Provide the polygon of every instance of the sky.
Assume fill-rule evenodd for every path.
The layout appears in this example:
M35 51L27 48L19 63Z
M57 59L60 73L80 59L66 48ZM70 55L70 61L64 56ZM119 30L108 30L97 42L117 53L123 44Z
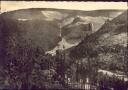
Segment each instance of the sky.
M91 10L106 9L128 9L128 7L127 2L84 2L72 1L74 2L68 1L69 2L65 1L51 1L53 2L49 1L1 1L1 13L4 12L16 10L20 9L35 8L50 8L65 9L79 10L83 10L87 11Z

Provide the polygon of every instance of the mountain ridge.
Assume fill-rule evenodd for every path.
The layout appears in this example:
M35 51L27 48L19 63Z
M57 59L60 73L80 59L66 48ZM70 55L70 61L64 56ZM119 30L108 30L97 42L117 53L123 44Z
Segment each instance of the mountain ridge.
M24 37L24 40L26 37L26 40L32 39L33 43L31 44L35 44L40 47L45 47L44 50L47 51L48 51L54 48L58 43L61 40L59 36L60 31L59 30L59 25L65 18L70 19L70 17L72 18L76 18L76 16L83 15L86 17L87 16L87 12L89 12L89 16L92 12L90 11L85 12L87 11L66 10L62 10L56 11L59 9L45 9L39 8L41 9L29 9L17 10L3 13L0 15L0 19L3 23L4 25L3 30L5 30L10 33L10 34L13 33L14 35L14 32L9 32L10 31L23 32L24 34L20 35ZM102 12L110 13L107 11L102 11L101 15L104 13ZM123 12L121 11L115 10L115 12ZM75 30L74 30L70 33L75 33ZM84 28L78 28L81 30ZM93 13L97 12L95 10ZM97 11L98 13L101 11ZM65 35L65 37L69 37L67 36ZM64 25L66 22L65 20ZM17 30L12 30L14 29L16 29ZM65 17L62 16L66 15L65 16ZM51 15L52 17L52 18L50 17ZM8 26L8 28L5 27ZM75 40L75 38L72 39ZM40 43L40 44L38 43L39 41ZM45 14L42 13L44 12ZM64 12L66 13L61 13ZM106 15L108 14L103 14ZM111 10L110 12L112 12ZM84 11L84 15L83 13ZM57 17L56 15L57 13ZM98 15L100 14L96 14ZM95 18L97 18L96 16ZM81 23L80 25L82 25ZM76 25L75 27L77 27Z

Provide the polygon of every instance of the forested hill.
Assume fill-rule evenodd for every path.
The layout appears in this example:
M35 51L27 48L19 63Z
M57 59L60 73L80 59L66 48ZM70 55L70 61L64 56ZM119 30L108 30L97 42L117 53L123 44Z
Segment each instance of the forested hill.
M124 61L128 62L126 61L128 60L124 60L127 58L126 51L127 53L127 38L128 40L127 33L128 24L127 19L128 15L126 10L124 13L118 16L112 20L110 22L109 20L96 32L86 37L79 45L75 47L71 50L70 55L73 58L84 58L88 57L92 58L92 57L96 58L98 57L99 62L101 62L103 66L108 66L105 69L110 67L110 65L114 65L112 66L116 69L124 70L123 69L124 62L126 66L126 63Z
M18 10L7 12L5 12L1 14L0 15L1 26L3 26L1 29L4 34L5 31L7 35L7 33L9 34L4 38L8 39L8 35L12 35L16 37L17 39L20 38L19 42L24 39L28 42L31 40L31 45L35 45L34 46L43 48L46 51L52 50L53 48L57 46L57 45L61 40L59 36L60 33L59 28L60 26L58 25L62 24L65 25L72 22L72 19L74 19L78 16L82 16L84 17L89 16L95 18L90 21L98 20L93 25L97 27L97 22L99 26L100 25L101 25L105 22L104 17L108 18L109 16L114 17L119 13L120 13L124 10L105 10L87 11L68 10L54 9L36 8L32 8L30 9L26 9ZM70 32L70 37L78 32L78 31L75 30L72 30L71 34ZM80 29L79 31L83 31L81 30L84 28L78 28ZM65 38L69 36L68 35L64 35ZM99 20L103 22L99 23L98 22ZM73 26L77 28L80 26ZM79 34L83 33L84 32L79 32ZM96 18L99 17L98 19ZM60 23L63 22L65 23ZM95 12L95 16L94 14ZM67 20L65 21L63 20ZM17 38L16 36L17 34Z

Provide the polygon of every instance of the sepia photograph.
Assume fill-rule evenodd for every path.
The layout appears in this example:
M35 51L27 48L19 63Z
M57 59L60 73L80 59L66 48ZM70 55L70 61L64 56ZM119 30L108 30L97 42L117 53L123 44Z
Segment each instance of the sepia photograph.
M80 1L82 2L76 1L0 1L0 90L128 90L128 38L127 34L128 30L128 2L106 2L86 1L88 2Z

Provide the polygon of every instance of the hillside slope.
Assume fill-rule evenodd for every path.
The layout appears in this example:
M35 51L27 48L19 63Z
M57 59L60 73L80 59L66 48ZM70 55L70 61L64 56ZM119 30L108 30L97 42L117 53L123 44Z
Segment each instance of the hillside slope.
M91 57L89 58L95 57L95 59L98 58L98 60L100 63L100 67L104 69L116 70L120 70L125 71L124 68L125 66L126 68L127 56L126 54L127 50L127 39L128 41L127 33L128 23L126 18L128 17L127 12L126 10L124 13L118 16L112 20L107 22L96 32L92 34L87 37L77 46L72 49L70 53L70 56L74 58L82 58Z

